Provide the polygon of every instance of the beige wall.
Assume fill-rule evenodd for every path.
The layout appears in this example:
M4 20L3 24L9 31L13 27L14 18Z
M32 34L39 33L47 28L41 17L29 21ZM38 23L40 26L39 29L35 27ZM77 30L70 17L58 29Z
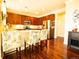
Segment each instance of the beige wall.
M2 1L3 0L0 0L0 4Z
M2 59L1 56L1 33L3 30L3 24L1 20L2 20L2 19L1 15L2 17L1 10L1 4L2 0L0 0L0 59Z
M65 21L64 23L65 17L65 13L63 12L61 13L56 14L55 25L55 38L60 37L64 37L64 25Z

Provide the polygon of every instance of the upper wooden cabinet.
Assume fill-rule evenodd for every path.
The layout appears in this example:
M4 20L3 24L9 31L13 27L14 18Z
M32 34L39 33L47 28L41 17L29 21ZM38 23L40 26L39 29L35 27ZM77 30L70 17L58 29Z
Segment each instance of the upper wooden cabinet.
M34 25L42 25L43 24L43 20L53 20L55 16L56 15L50 15L39 18L37 18L29 16L21 15L13 13L9 13L8 11L7 15L8 15L7 19L7 23L14 24L24 24L24 22L31 21L31 24Z
M7 19L7 23L14 24L24 24L25 21L30 21L32 25L42 25L42 20L38 18L28 16L20 15L12 13L7 13L8 15Z
M45 16L38 19L45 20L54 20L55 19L55 15L54 14L50 14L52 15Z
M33 24L36 25L42 25L43 23L42 22L43 20L39 18L36 18L33 20Z
M30 24L33 24L33 19L31 17L27 16L21 15L21 24L26 24L24 23L30 21Z
M8 13L7 22L7 23L14 24L21 24L21 15L14 14L12 13Z

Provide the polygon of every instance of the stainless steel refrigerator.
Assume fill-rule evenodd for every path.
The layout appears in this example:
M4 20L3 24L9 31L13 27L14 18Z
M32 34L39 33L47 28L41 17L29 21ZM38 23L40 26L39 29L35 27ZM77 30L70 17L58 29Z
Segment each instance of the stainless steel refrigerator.
M44 21L43 22L44 28L48 29L48 38L50 39L54 39L54 32L55 28L53 27L55 27L55 23L54 20L46 20Z

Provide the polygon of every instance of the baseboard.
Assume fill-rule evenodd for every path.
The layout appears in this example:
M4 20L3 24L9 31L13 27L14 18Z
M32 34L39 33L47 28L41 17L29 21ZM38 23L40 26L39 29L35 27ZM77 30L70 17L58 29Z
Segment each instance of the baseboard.
M58 36L56 38L64 39L64 37Z

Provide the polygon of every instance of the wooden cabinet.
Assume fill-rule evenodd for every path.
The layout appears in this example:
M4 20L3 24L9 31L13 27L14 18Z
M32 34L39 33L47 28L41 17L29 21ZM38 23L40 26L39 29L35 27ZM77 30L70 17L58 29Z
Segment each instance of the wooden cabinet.
M26 21L26 16L23 16L22 14L21 19L21 24L24 24L25 19Z
M7 19L7 23L14 24L24 24L24 22L29 21L31 22L31 25L42 25L42 20L38 18L27 16L17 14L11 13L7 13L8 15Z
M27 21L31 21L31 25L42 25L43 24L43 20L53 20L54 19L54 15L50 15L39 18L29 16L21 15L13 13L8 12L7 15L8 15L7 19L7 23L14 24L24 24L25 20L27 23Z
M21 15L14 14L12 13L8 13L7 22L7 23L14 24L21 24Z
M36 18L33 20L33 24L36 25L42 25L42 19Z
M27 16L21 15L21 24L26 24L24 23L30 21L30 24L33 24L33 20L34 18Z

